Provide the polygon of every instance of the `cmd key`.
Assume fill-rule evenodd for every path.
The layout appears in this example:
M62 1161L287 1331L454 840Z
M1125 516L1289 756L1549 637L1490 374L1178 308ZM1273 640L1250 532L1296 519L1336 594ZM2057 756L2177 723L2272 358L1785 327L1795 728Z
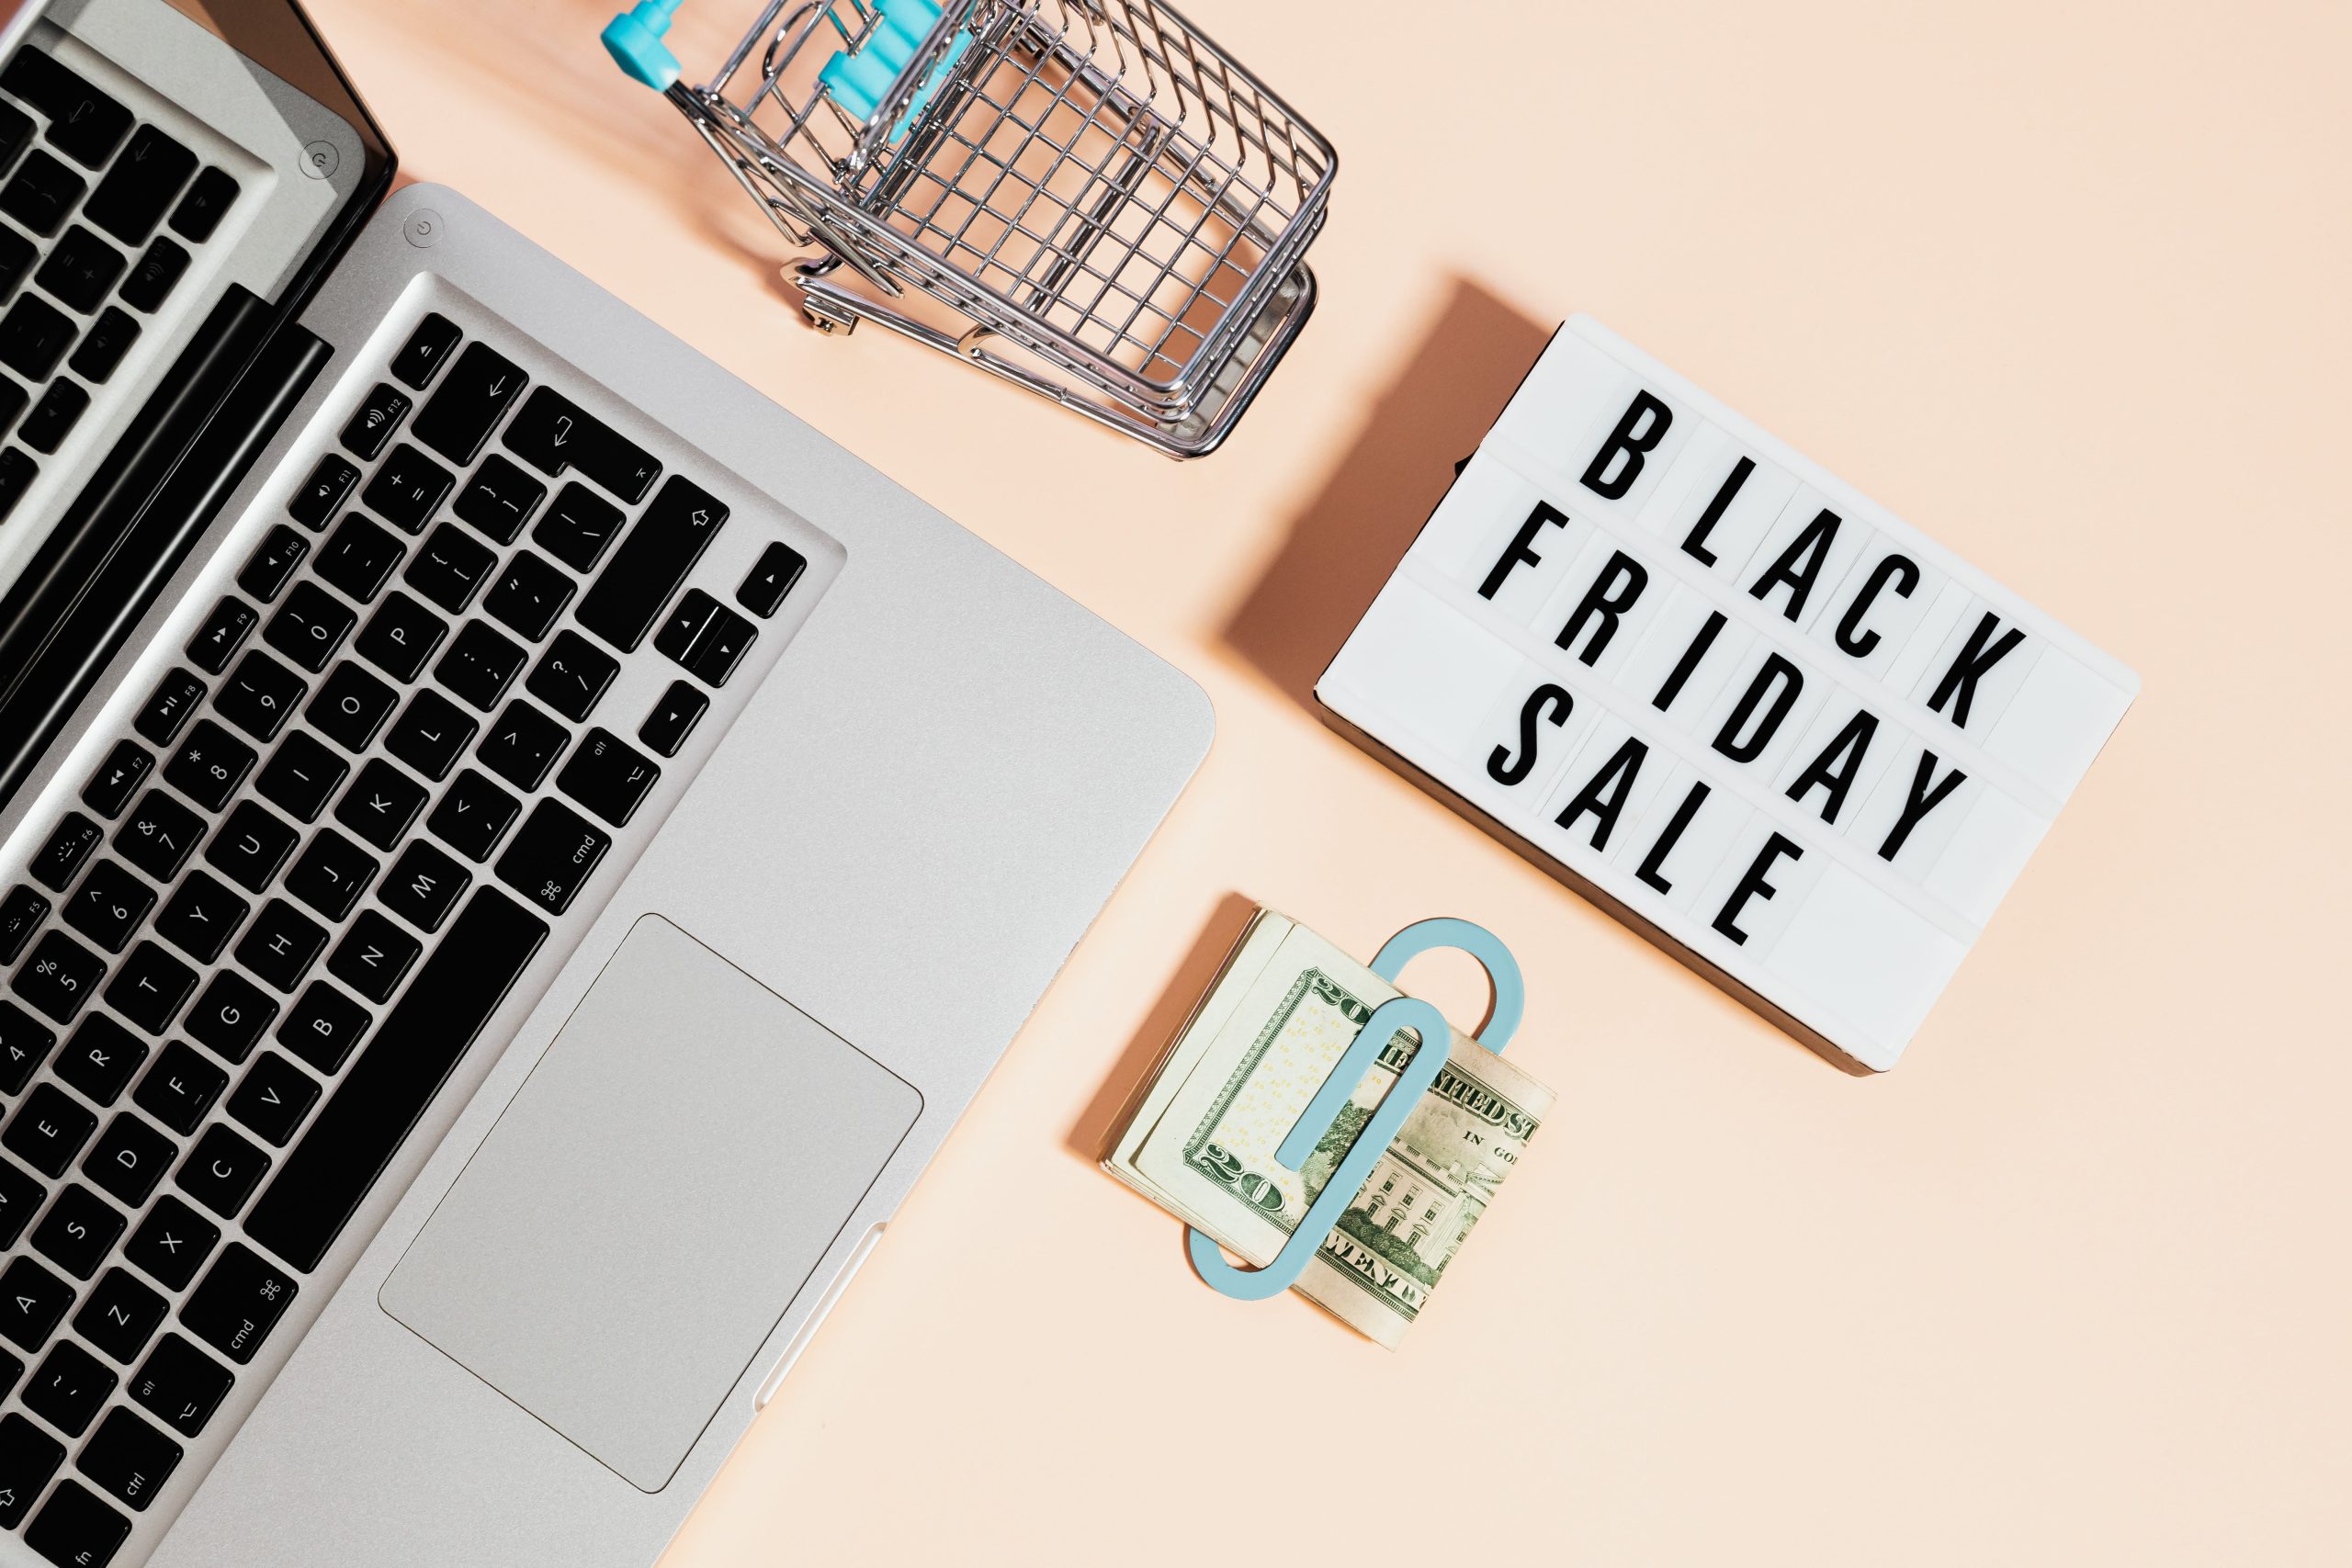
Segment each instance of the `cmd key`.
M532 392L503 436L504 445L545 473L556 477L572 468L623 500L633 503L643 499L661 472L661 464L649 454L560 394L543 387Z

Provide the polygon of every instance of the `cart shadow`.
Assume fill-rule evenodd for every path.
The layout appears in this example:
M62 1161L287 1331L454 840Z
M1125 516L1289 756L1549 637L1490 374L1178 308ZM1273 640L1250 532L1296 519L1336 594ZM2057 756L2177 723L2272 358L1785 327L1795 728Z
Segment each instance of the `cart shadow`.
M1456 276L1415 347L1369 409L1353 443L1330 468L1317 497L1295 518L1279 553L1223 629L1224 643L1295 702L1314 712L1313 685L1363 614L1547 342L1552 331L1477 283Z
M1241 893L1232 892L1222 897L1198 940L1180 964L1157 1003L1120 1055L1117 1063L1078 1121L1071 1127L1065 1146L1091 1165L1098 1163L1107 1150L1131 1102L1145 1085L1144 1080L1213 980L1259 907Z

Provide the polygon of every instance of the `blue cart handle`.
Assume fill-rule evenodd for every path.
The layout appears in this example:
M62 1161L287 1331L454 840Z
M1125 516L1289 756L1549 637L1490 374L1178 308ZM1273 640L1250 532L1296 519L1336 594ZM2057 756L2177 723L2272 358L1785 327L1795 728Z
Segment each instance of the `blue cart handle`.
M658 91L666 91L682 75L681 62L662 41L683 0L639 0L633 7L614 17L600 35L609 54L626 75Z

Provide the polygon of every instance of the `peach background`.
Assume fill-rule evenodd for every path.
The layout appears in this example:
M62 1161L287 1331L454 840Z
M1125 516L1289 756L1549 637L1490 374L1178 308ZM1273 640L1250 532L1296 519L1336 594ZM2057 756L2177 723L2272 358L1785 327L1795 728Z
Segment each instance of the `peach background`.
M2344 922L2347 397L2352 13L2338 3L1580 5L1193 0L1194 16L1325 129L1343 152L1317 319L1227 453L1181 468L870 331L844 343L806 332L772 281L781 248L670 108L608 71L594 39L612 0L314 0L322 24L419 176L456 185L1197 677L1221 716L1208 765L665 1562L670 1568L797 1562L1194 1563L1216 1560L1739 1564L2341 1563L2352 1535ZM1817 1060L1320 726L1306 688L1554 321L1587 309L2136 666L2147 689L1896 1072L1857 1081ZM1490 924L1523 958L1532 996L1517 1057L1563 1094L1552 1123L1403 1352L1388 1357L1293 1300L1240 1306L1191 1279L1175 1226L1092 1168L1101 1134L1235 930L1244 896L1274 903L1363 952L1413 917L1455 912ZM752 12L752 0L692 0L676 37L694 73ZM1468 1005L1465 973L1442 971L1437 999Z

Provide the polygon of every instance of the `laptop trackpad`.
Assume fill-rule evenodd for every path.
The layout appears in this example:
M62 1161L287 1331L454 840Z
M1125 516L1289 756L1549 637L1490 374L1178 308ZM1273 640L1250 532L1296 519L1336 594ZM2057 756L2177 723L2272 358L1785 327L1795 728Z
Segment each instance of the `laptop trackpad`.
M641 1489L662 1488L797 1295L921 1110L917 1090L657 915L639 919L387 1280L379 1299L387 1313Z

